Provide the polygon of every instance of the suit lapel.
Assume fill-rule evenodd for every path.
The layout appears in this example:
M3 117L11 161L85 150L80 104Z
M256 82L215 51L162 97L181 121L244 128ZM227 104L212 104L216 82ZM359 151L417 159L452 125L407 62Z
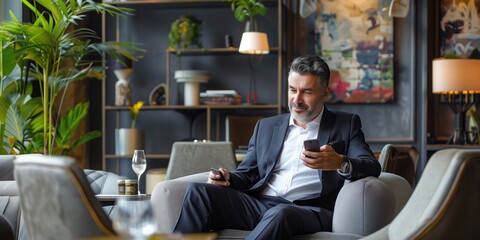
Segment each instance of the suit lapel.
M267 156L268 168L267 172L268 176L273 172L273 169L276 165L280 157L280 154L282 150L288 128L289 122L290 114L286 114L283 118L279 120L277 126L274 127L271 141L269 151Z
M319 140L321 146L327 144L330 138L333 127L335 121L335 117L331 111L329 111L325 106L322 118L320 123L318 135L317 139Z
M268 147L268 152L266 156L266 165L267 163L266 172L266 176L264 177L251 188L249 190L255 191L265 186L266 182L270 177L273 172L273 170L279 160L281 151L283 147L283 143L285 139L289 121L290 114L285 114L284 117L280 118L276 124L273 128L272 138Z

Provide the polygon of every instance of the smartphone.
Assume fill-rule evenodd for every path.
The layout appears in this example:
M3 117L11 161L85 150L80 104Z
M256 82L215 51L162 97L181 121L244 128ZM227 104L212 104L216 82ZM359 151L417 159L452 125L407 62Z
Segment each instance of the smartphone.
M304 149L308 151L319 152L320 152L320 145L318 139L309 139L304 141Z
M211 168L211 171L215 173L216 174L220 175L221 178L219 179L213 179L215 180L222 181L226 181L226 180L223 174L220 170L215 168Z

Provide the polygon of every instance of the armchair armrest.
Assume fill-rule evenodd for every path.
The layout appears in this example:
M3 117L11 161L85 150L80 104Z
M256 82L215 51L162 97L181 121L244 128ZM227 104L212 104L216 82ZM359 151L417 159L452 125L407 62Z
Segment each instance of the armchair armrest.
M180 214L181 207L187 188L191 182L206 182L208 177L209 172L200 173L161 182L156 185L152 192L151 199L153 209L156 220L158 231L162 233L171 233L176 222Z
M355 234L365 236L374 232L389 224L403 207L412 193L412 189L409 183L403 178L394 174L382 172L379 178L371 177L364 178L353 182L346 182L338 195L335 206L332 227L334 232Z

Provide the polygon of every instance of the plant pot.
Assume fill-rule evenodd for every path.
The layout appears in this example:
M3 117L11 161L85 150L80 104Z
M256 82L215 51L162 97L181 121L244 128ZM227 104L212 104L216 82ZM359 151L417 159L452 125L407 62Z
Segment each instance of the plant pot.
M126 128L122 128L118 129L115 129L115 155L121 155L132 156L134 151L135 150L139 150L144 149L144 132L142 129Z

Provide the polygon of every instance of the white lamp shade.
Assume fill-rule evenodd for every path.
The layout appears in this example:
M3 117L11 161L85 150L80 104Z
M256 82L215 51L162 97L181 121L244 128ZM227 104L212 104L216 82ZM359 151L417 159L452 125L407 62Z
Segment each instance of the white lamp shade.
M434 59L432 65L432 93L457 93L461 92L466 93L480 93L480 59Z
M268 41L267 34L262 32L243 32L239 48L239 52L241 53L248 54L268 54L269 52L269 46Z

